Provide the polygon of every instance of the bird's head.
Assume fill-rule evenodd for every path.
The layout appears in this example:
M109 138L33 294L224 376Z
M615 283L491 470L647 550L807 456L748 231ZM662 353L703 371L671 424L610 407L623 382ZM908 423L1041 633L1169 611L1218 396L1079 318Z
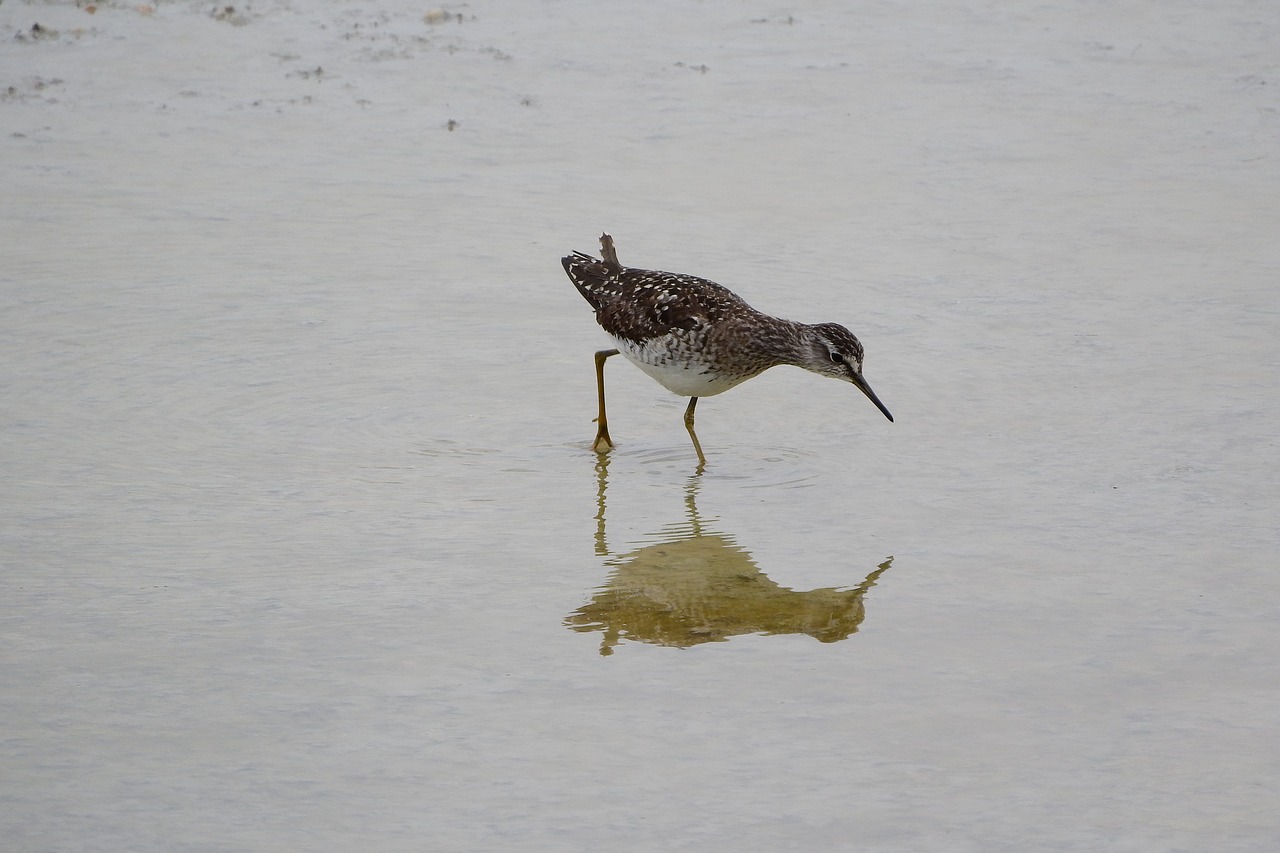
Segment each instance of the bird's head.
M823 323L809 327L813 333L809 343L810 351L803 366L810 371L851 383L865 394L891 423L894 417L881 402L862 375L864 348L857 338L847 329L839 324Z

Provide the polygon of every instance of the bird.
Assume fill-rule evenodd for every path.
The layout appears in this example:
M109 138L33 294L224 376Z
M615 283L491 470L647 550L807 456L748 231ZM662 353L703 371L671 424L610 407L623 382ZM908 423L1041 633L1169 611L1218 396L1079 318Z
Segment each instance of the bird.
M612 237L606 233L601 235L601 259L576 251L561 259L567 276L595 312L596 321L613 340L617 348L595 352L598 401L597 434L591 448L599 453L613 449L605 409L604 364L607 359L620 353L670 392L690 398L683 420L701 464L706 459L694 428L694 412L699 398L720 394L777 365L792 365L855 385L891 423L894 419L863 376L864 346L846 327L833 323L804 324L759 312L725 286L692 275L625 267L619 263Z

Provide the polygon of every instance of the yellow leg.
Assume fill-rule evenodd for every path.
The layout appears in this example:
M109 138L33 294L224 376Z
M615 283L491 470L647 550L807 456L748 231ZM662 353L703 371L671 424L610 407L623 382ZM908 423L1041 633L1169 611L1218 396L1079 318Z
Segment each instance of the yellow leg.
M684 417L684 422L687 430L691 438L700 463L705 466L706 460L694 429L694 413L698 397L691 397L690 402L686 410Z
M600 452L611 449L614 445L609 435L606 415L604 381L604 364L606 359L620 352L616 349L599 351L595 355L595 360L597 379L598 401L597 434L592 446L593 450Z

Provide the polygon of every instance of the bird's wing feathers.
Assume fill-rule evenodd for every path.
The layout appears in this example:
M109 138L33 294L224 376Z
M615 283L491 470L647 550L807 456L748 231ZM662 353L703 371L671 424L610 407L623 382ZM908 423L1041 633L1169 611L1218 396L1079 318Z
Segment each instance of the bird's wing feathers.
M581 253L564 257L562 262L569 277L583 296L596 310L598 322L610 335L637 342L680 331L693 332L719 321L731 306L742 304L740 299L729 290L711 281L681 274L631 268L612 271L602 262Z

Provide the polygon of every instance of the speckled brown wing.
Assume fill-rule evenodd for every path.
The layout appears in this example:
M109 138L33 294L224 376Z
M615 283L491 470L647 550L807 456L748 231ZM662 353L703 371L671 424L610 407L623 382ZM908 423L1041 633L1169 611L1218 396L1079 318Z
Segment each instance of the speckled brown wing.
M579 252L561 259L566 272L581 294L595 309L598 323L611 335L629 341L640 342L660 337L677 330L693 332L719 322L731 310L750 309L731 291L713 282L692 276L667 272L629 268L613 271L604 263Z

